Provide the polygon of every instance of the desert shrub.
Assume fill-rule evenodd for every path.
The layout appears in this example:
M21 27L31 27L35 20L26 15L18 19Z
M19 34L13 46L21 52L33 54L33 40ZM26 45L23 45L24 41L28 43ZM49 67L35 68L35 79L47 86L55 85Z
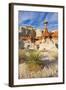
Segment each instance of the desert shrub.
M41 53L38 51L32 51L32 53L31 51L27 57L26 63L28 64L29 71L37 71L41 69L41 67L42 61L40 60L41 56Z

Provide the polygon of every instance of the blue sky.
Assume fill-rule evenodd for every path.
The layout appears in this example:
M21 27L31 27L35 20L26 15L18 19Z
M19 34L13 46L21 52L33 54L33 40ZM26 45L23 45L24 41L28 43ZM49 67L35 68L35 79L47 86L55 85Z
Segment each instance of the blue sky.
M32 26L33 26L33 27L38 29L38 28L42 30L44 29L44 20L46 19L48 22L48 30L50 31L54 29L58 29L58 13L54 12L41 12L27 11L19 11L18 16L18 26L29 26L27 25Z

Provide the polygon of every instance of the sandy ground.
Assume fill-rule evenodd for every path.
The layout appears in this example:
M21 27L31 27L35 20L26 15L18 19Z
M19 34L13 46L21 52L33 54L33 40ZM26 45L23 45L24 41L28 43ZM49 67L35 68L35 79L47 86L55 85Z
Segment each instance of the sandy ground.
M54 77L58 76L58 67L57 62L53 62L55 63L50 63L44 66L42 70L38 70L37 72L32 71L31 73L28 69L28 66L24 63L20 64L19 67L19 79L28 78L39 78L50 77Z
M42 55L42 59L41 59L43 63L43 64L42 68L39 67L38 69L37 66L33 68L35 69L32 71L29 70L28 65L29 64L27 64L22 60L24 62L20 62L19 64L19 68L18 66L19 70L19 74L18 72L19 79L28 78L38 78L51 77L57 77L58 75L58 49L53 42L48 39L45 43L40 44L40 46L39 50L40 50ZM26 57L23 55L25 53L23 51L19 51L21 52L19 57L23 56L21 57L24 58ZM44 50L45 49L47 50Z
M19 65L19 76L18 74L19 78L19 79L28 78L38 78L51 77L57 77L58 75L58 49L54 47L55 48L53 48L49 51L45 52L41 52L44 54L45 57L47 54L47 58L43 59L44 66L43 67L41 70L37 70L36 72L34 71L29 71L28 65L24 62L20 64Z

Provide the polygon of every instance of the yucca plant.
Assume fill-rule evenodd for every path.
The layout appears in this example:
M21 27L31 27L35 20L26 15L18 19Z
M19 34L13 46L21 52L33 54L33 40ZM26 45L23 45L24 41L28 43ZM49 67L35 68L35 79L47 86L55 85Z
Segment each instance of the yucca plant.
M29 55L27 57L26 63L27 63L29 71L37 71L41 69L41 67L42 61L40 60L41 56L40 52L38 51L33 51L29 52Z

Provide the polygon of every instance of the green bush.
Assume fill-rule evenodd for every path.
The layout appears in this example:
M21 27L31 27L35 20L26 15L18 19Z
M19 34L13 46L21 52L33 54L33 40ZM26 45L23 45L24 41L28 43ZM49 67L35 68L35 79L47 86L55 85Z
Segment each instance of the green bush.
M27 57L27 58L26 62L30 71L37 71L41 69L41 67L42 61L40 60L41 56L41 53L38 51L33 51L29 52L29 55Z
M39 59L41 58L41 53L38 51L33 51L28 53L30 54L27 56L26 64L27 63L32 63L37 64L41 64L43 62Z

